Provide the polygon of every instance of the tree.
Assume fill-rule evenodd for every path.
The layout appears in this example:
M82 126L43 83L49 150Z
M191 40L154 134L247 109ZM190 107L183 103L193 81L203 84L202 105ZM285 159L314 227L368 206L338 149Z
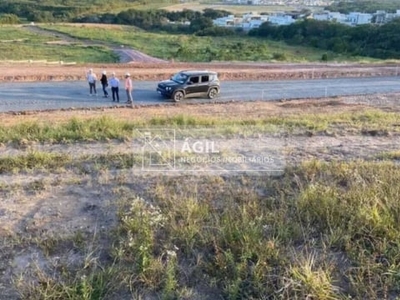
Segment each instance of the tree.
M216 10L208 8L206 8L205 10L204 8L203 15L204 17L209 18L213 20L219 18L227 16L231 14L230 12L223 10Z
M12 14L5 14L0 16L0 24L18 24L20 23L20 19L16 15Z
M201 31L207 28L213 27L213 23L211 19L209 18L204 17L200 17L191 21L191 23L189 27L192 32L196 32Z

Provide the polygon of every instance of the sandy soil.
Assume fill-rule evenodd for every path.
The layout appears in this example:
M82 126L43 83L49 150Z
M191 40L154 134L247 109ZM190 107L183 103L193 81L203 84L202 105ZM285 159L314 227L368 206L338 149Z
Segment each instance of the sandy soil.
M17 81L84 80L86 72L90 68L99 73L103 70L114 71L118 74L123 74L130 71L133 80L158 80L169 78L172 74L181 70L190 69L205 69L218 72L221 80L271 80L294 79L328 78L347 77L378 76L398 76L399 72L398 67L394 65L325 65L311 64L307 65L285 64L257 64L235 63L228 64L224 63L159 63L134 62L123 64L109 64L105 65L101 64L83 65L47 65L43 63L19 64L4 63L0 64L0 81ZM144 55L142 54L131 54L134 55ZM148 59L144 56L143 60Z

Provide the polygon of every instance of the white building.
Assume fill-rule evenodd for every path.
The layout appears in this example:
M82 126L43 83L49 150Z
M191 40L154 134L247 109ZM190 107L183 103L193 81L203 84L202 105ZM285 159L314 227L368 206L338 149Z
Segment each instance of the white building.
M344 14L337 12L324 11L324 12L314 14L313 17L315 20L326 21L336 22L341 23L345 23L347 19L347 16Z
M245 30L249 30L254 28L258 28L261 24L268 21L269 17L270 16L265 15L261 15L250 12L243 15L242 22L242 28Z
M356 25L371 24L373 21L378 24L383 24L389 22L395 18L400 17L400 10L396 10L396 13L387 13L383 10L379 10L373 14L356 12L352 12L347 15L336 12L325 11L313 14L313 19L323 21L327 21L336 22L348 25L354 26Z
M242 18L238 18L233 15L229 15L229 16L224 17L213 20L213 24L216 26L229 27L241 27L243 20Z
M387 15L386 11L382 10L377 10L375 14L374 13L375 19L375 23L380 24L382 24L386 22L386 15Z
M247 22L251 22L253 21L257 23L259 21L264 22L268 21L269 17L268 15L261 15L250 12L243 15L242 18L244 23Z
M295 19L290 15L277 15L273 16L269 16L269 17L268 21L272 24L277 25L289 25L295 22Z
M274 15L262 15L251 13L247 13L240 17L236 17L233 15L231 15L213 20L213 24L217 26L230 27L235 27L242 28L246 30L250 30L251 29L260 27L260 25L268 21L269 22L276 25L287 25L291 24L296 21L291 15L287 15L283 13Z
M396 18L400 17L400 10L396 10L396 13L386 13L386 11L380 10L379 10L374 14L375 18L375 23L380 24L386 23L391 21L395 18Z
M365 24L369 24L373 21L378 24L384 24L396 18L400 17L400 9L393 13L387 13L384 11L378 11L374 14L356 12L352 12L348 15L337 12L324 11L312 14L312 18L316 20L323 21L335 22L352 26ZM233 15L213 20L213 25L219 26L241 28L247 30L259 27L262 23L269 22L275 25L289 25L297 21L292 16L285 13L277 13L273 15L261 15L252 12L244 14L242 17L236 17Z
M347 23L349 23L351 25L355 25L370 24L372 20L373 15L371 14L355 12L351 12L347 17Z
M324 13L319 13L313 14L313 19L320 21L328 21L329 19L329 13L327 12L322 12Z
M264 20L252 20L247 22L243 22L242 24L242 28L245 30L249 30L255 28L257 28L261 26L261 24L265 23L268 20L262 19Z

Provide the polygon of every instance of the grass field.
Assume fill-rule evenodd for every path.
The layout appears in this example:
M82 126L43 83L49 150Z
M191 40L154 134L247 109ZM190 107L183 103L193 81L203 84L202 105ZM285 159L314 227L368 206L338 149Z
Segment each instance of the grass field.
M93 63L98 62L102 62L109 63L116 62L117 58L108 48L101 46L87 46L80 43L59 45L50 43L56 41L61 41L56 37L52 37L33 33L21 26L3 25L0 28L0 60L26 60L30 59L35 60L61 61L68 62L76 62L80 63L89 62Z
M205 117L182 114L169 117L165 116L158 116L147 118L136 116L135 120L128 120L120 118L111 118L106 117L82 120L72 119L56 124L52 124L45 121L38 121L20 122L11 126L0 126L0 143L7 143L11 142L19 144L26 142L62 142L103 141L114 139L123 141L133 138L134 129L149 126L168 128L177 126L202 128L207 127L214 128L213 135L241 134L241 126L252 126L253 132L270 133L288 133L295 134L307 131L312 134L317 134L323 132L342 132L344 127L350 132L358 134L374 130L381 132L398 132L398 112L385 112L373 109L367 109L356 112L334 112L314 114L315 113L287 116L283 118L276 116L261 116L257 117L251 116L242 116L237 119L233 119L228 116Z
M69 24L71 25L40 25L40 27L65 33L76 39L75 42L61 43L65 42L56 33L52 36L35 33L22 26L0 26L0 60L41 60L86 63L112 63L118 60L116 54L112 52L111 47L118 47L122 45L141 51L149 55L167 60L203 62L212 61L269 61L302 62L320 61L323 54L327 53L331 61L353 61L373 62L378 60L356 57L349 57L315 49L298 46L290 46L283 43L258 39L245 36L227 37L200 37L188 35L174 35L166 33L153 33L144 31L134 27L126 26L108 26L106 31L103 26Z
M313 111L300 113L296 105L288 106L275 116L269 105L269 115L246 115L238 106L227 104L217 108L231 112L219 118L204 114L203 108L176 115L176 111L186 109L171 106L160 108L158 117L150 107L123 113L107 111L96 117L84 114L71 118L62 118L62 111L28 122L10 122L13 116L7 116L9 125L0 125L0 147L4 150L0 156L0 234L0 269L6 274L0 278L0 293L8 299L80 299L261 299L267 294L272 299L396 299L400 294L400 278L398 270L400 247L399 192L400 169L398 165L398 150L391 151L385 143L394 144L398 139L398 112L386 109L331 104L332 113L312 102ZM263 136L279 134L288 139L287 166L277 177L260 174L190 175L132 174L132 164L140 161L140 152L133 152L136 128L161 128L212 128L213 137L233 142L250 141L244 133L248 126ZM327 144L328 132L343 144L341 156L336 146ZM360 153L352 152L350 145L366 139ZM315 150L305 146L313 143L326 146ZM368 136L370 130L381 131L384 135ZM314 157L306 159L301 155L305 153Z
M121 6L117 8L109 8L112 9L105 12L117 13L123 10L129 9L129 8L146 10L151 9L164 9L170 11L181 11L187 9L187 10L202 11L205 9L209 8L217 10L223 10L231 12L233 14L240 14L248 12L266 13L288 11L295 10L296 6L278 5L234 5L230 4L228 5L220 3L223 1L214 1L210 0L206 1L192 1L184 3L179 3L180 1L167 1L155 1L127 3L125 6ZM307 7L312 10L317 8L315 7Z
M245 36L241 37L201 37L185 35L174 35L166 33L152 33L137 29L133 27L119 26L112 26L106 31L101 30L93 26L46 25L41 27L47 29L54 30L68 34L73 37L96 40L134 48L149 55L165 59L173 59L177 61L209 61L213 60L220 61L272 61L277 60L291 62L298 62L319 61L322 55L325 51L297 46L290 46L283 43L257 39ZM348 57L339 55L332 53L327 53L331 60L336 61L356 61L361 59L358 57ZM364 57L363 60L369 60ZM377 61L372 59L369 61Z
M263 13L267 13L287 11L295 10L295 7L291 6L266 5L225 5L217 2L213 4L211 0L210 3L200 2L194 2L175 4L163 7L163 9L170 11L181 11L185 9L198 11L202 11L205 9L209 8L217 10L223 10L231 12L233 14L241 14L251 12Z
M171 6L176 5L176 1L168 1L170 0L159 1L155 0L155 1L147 1L130 2L128 1L122 5L119 4L109 5L109 7L97 7L94 11L101 13L112 13L116 14L122 11L125 11L129 9L141 10L162 9L166 9Z

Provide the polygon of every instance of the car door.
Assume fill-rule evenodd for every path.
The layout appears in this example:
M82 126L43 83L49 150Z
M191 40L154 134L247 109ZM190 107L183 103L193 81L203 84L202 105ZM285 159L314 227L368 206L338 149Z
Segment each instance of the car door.
M200 89L199 89L201 93L206 94L208 93L210 77L209 75L202 75L200 79L201 83L200 85Z
M190 76L190 77L188 80L187 86L185 90L186 90L186 95L196 94L201 92L201 87L200 76L196 76L198 75L194 76Z

